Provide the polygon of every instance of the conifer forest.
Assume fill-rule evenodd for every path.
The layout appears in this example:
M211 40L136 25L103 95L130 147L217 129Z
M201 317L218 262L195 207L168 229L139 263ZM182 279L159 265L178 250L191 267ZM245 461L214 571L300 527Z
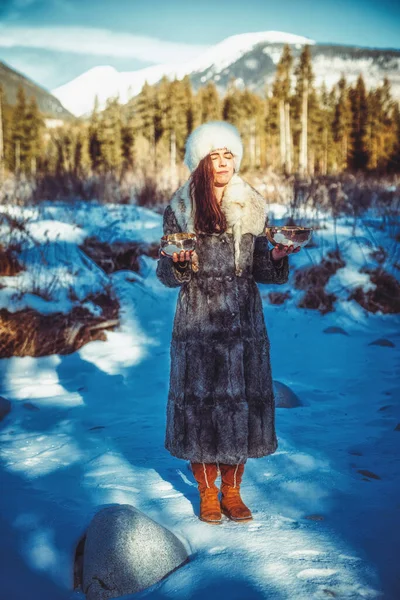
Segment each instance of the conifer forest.
M118 97L109 99L102 111L96 101L92 113L88 118L73 118L57 127L47 128L33 96L28 99L21 87L14 107L7 106L0 88L0 175L3 180L9 174L35 181L35 188L42 198L65 193L69 190L78 197L89 198L97 193L94 182L106 177L108 186L120 187L128 176L136 173L147 178L166 170L171 174L181 173L185 139L194 127L206 121L223 119L237 126L242 136L245 148L242 172L264 172L268 170L281 175L302 178L348 173L381 176L400 172L400 104L392 96L388 78L377 88L367 90L361 73L355 84L349 85L344 76L330 89L315 86L309 46L304 46L298 61L294 61L289 44L285 45L277 67L274 82L259 95L246 88L239 88L233 80L221 98L214 83L209 82L195 92L188 76L181 80L170 81L165 77L155 85L145 84L141 92L125 104L121 104ZM123 193L118 196L121 201L127 200Z

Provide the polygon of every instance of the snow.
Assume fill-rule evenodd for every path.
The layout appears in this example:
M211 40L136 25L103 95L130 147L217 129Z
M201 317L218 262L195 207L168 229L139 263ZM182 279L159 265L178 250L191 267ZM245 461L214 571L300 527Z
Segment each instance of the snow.
M253 512L254 520L244 525L225 520L221 526L211 526L198 520L198 492L187 462L171 456L163 447L170 360L169 349L178 289L164 288L155 275L156 261L143 256L139 274L123 270L108 277L121 305L120 328L107 334L107 342L95 341L68 356L8 358L0 361L0 394L12 401L13 409L1 424L0 434L3 597L15 600L81 600L83 595L72 591L72 562L77 542L98 508L111 503L130 503L175 533L183 541L191 556L190 562L157 584L132 598L209 598L299 600L322 599L327 597L395 600L400 597L396 560L399 552L400 432L394 429L400 421L399 392L400 329L398 316L368 313L343 293L332 314L296 308L301 292L293 288L294 271L304 265L316 264L335 243L332 223L326 218L327 229L315 231L316 248L304 249L290 257L290 281L280 286L259 285L271 347L273 378L291 387L304 405L293 409L277 409L276 422L279 447L272 456L248 460L242 486L243 498ZM161 216L139 208L77 204L74 210L52 203L30 214L38 240L51 219L72 248L85 235L101 234L106 239L118 239L118 235L159 240ZM345 254L346 266L332 278L332 287L368 283L358 271L378 244L388 244L387 232L367 229L360 223L353 239L351 223L339 218L337 226L338 243ZM266 297L268 292L290 290L292 297L283 305L270 305ZM381 336L395 342L394 349L369 344ZM284 217L286 210L270 204L274 222ZM323 333L328 326L342 326L349 335ZM380 479L363 476L361 470L373 471ZM77 225L76 238L68 226ZM397 249L390 259L395 263Z
M384 76L388 77L391 83L391 89L393 97L398 98L400 91L400 58L393 58L391 64L385 65L387 70L383 71L380 64L371 57L358 57L356 59L339 55L334 56L330 55L324 55L323 53L314 57L312 65L315 78L317 83L324 81L329 90L335 84L343 73L345 75L347 83L351 85L355 84L361 72L367 89L375 88L383 84Z
M77 247L87 238L94 236L100 241L108 243L134 241L149 242L162 235L162 217L150 210L132 205L102 205L95 202L91 203L78 202L74 205L66 203L45 203L33 208L28 207L6 206L1 210L24 224L24 233L14 229L11 234L9 225L3 224L1 231L4 240L10 239L23 245L18 259L24 269L14 276L0 276L0 309L6 308L13 313L31 307L44 315L60 312L67 314L76 305L84 305L94 314L100 315L100 308L90 301L84 302L89 295L103 292L111 282L107 274Z
M212 65L213 71L220 72L225 68L235 62L242 56L260 43L281 44L294 44L299 43L312 45L316 43L314 40L288 33L276 31L269 31L265 32L249 33L232 36L224 40L203 53L199 58L191 61L191 72L197 72L202 71L208 68Z

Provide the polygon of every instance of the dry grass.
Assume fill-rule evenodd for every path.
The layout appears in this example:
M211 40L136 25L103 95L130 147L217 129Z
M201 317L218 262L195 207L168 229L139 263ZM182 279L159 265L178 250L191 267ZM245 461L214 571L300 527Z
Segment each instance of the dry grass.
M85 344L94 340L106 340L104 329L115 327L118 323L119 302L105 293L86 298L102 307L104 314L100 317L96 317L84 307L76 307L68 314L59 313L44 315L32 309L26 309L13 313L4 309L0 309L0 358L15 356L44 356L54 354L69 354L76 351Z

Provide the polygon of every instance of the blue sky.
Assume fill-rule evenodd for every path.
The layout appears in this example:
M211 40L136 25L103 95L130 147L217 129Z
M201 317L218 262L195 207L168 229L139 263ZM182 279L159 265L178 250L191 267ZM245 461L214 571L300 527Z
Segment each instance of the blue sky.
M203 0L196 2L183 0L0 0L0 58L48 89L53 89L97 65L111 65L120 70L131 70L164 62L182 62L197 55L203 50L231 35L249 32L276 30L309 37L318 42L400 49L400 2L392 0L274 0Z

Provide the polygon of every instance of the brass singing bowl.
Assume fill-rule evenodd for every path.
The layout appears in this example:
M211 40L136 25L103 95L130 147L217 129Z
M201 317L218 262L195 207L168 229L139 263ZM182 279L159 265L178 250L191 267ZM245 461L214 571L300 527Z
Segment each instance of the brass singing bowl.
M304 227L293 225L284 226L266 227L265 229L265 233L269 241L275 246L286 245L286 246L303 247L309 242L312 236L313 228L309 227Z
M167 255L172 257L175 252L179 254L182 251L193 251L196 246L196 240L197 242L196 234L192 233L181 233L183 232L161 236L161 240L160 247Z

